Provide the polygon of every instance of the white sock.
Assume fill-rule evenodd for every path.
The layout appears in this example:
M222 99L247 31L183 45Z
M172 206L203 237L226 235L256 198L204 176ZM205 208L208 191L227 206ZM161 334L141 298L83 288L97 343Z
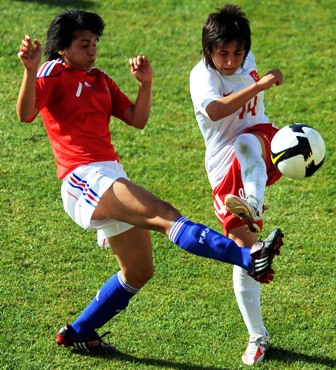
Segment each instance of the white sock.
M258 203L257 208L260 212L264 201L264 193L267 179L267 175L265 162L262 156L262 149L259 141L254 135L246 133L239 136L236 140L234 145L235 149L235 154L241 166L241 170L242 180L246 197L253 195L256 199Z
M261 313L260 300L261 288L260 284L247 274L245 270L238 266L234 265L233 270L233 280L234 290L237 302L245 324L248 330L250 336L250 340L256 339L258 337L265 335L265 328L263 322Z

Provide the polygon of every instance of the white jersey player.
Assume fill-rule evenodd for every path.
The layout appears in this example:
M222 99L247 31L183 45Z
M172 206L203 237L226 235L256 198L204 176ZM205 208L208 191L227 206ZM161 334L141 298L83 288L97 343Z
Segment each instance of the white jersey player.
M203 59L192 69L190 76L190 90L196 118L204 139L206 148L205 165L213 192L215 214L222 225L224 233L242 247L248 247L257 240L257 232L261 231L263 224L262 216L265 187L277 181L281 176L271 161L270 152L270 141L278 130L268 119L264 110L264 90L282 83L282 72L276 68L259 79L254 56L250 50L251 44L251 34L248 19L238 6L227 4L216 12L209 15L203 27L202 40ZM254 282L241 268L234 266L233 275L234 289L239 307L250 336L249 344L242 358L245 364L251 365L262 361L270 343L268 334L262 319L260 305L260 284Z
M206 145L206 150L205 163L211 185L214 188L220 183L227 173L234 157L234 142L238 135L242 134L245 129L259 123L267 123L269 118L265 115L263 102L264 92L262 91L255 96L234 113L215 122L210 118L206 110L209 103L231 95L260 80L256 68L255 59L253 54L250 51L244 62L233 75L225 76L216 69L208 68L203 58L193 69L190 78L190 89L196 117Z

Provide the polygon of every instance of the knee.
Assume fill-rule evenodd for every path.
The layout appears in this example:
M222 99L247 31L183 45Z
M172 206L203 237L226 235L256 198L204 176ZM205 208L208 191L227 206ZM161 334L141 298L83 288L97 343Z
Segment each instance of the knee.
M143 269L139 272L139 279L143 284L144 285L154 276L155 270L154 266L152 265L148 267Z
M262 153L262 150L260 142L256 136L252 134L248 133L240 135L236 138L234 145L235 151L240 153L243 154L249 154L249 153L258 151L258 152Z
M250 134L242 134L236 138L234 145L235 151L239 153L244 154L248 153L250 149L251 141L249 136L253 136Z
M153 265L150 266L142 267L130 270L124 270L123 273L125 281L128 284L135 288L141 288L153 277L155 270Z

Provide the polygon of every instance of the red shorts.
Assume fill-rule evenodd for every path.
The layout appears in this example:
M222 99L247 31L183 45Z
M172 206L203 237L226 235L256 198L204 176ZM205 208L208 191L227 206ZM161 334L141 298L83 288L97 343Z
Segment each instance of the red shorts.
M219 221L222 225L224 233L227 237L229 230L246 224L241 219L232 215L231 213L227 212L224 203L224 199L227 194L231 194L241 196L240 192L244 189L241 174L241 170L240 165L236 157L235 158L228 172L222 182L213 190L214 208L215 214ZM266 185L266 187L276 182L282 176L271 161L270 144L273 137L276 133L279 130L270 123L253 125L245 130L244 133L251 133L262 138L264 142L266 151L266 159L265 161L268 179ZM262 221L258 222L261 229L263 225Z

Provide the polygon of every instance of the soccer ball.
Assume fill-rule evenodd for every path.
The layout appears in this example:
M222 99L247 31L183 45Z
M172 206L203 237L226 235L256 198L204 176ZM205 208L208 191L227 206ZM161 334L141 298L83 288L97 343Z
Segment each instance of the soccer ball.
M326 151L325 143L320 133L313 128L305 124L297 123L282 127L274 136L271 143L271 155L272 161L277 168L284 176L295 179L301 179L312 176L322 165L325 159Z

